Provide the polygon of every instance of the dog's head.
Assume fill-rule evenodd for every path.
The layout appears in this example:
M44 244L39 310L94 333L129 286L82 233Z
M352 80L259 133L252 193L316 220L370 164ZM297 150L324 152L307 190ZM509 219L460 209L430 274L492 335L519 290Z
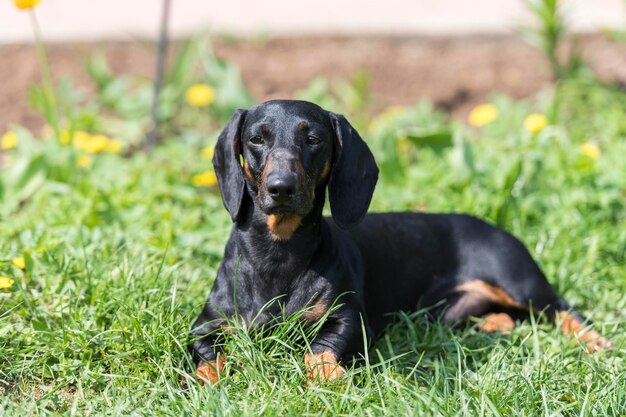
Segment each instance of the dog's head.
M345 229L352 227L362 219L368 208L378 176L378 171L374 158L366 144L343 116L329 112L312 103L303 101L275 100L263 103L248 110L237 110L219 137L215 150L213 162L224 204L234 221L240 218L244 193L247 185L253 201L268 218L268 225L272 232L272 223L280 229L279 224L298 227L302 219L313 209L316 197L328 185L331 210L335 224ZM278 233L274 236L279 239L289 238L290 233Z

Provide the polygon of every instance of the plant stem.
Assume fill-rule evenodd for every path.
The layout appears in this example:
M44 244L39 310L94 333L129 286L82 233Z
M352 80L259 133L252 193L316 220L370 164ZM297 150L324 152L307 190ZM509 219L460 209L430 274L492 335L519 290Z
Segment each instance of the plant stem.
M151 111L151 126L146 139L145 148L147 150L151 149L156 145L158 133L159 122L158 105L166 58L168 46L168 27L170 4L170 0L163 0L163 8L160 29L160 34L155 65L155 77L153 99Z
M34 33L35 41L41 68L42 70L42 81L44 85L44 91L47 99L51 101L53 112L52 128L53 128L56 138L59 139L59 129L58 116L56 104L57 104L55 95L54 84L48 58L45 48L42 34L34 9L30 9L29 14Z

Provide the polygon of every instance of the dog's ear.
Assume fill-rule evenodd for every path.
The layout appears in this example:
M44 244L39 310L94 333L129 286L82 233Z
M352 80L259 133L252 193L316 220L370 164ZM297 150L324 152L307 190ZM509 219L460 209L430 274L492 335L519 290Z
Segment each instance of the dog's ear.
M342 229L348 229L359 223L365 215L370 203L378 177L378 169L371 151L357 132L341 114L329 113L334 128L335 136L335 154L334 163L329 182L329 199L333 220Z
M213 158L213 164L218 181L219 188L221 193L223 202L233 221L237 220L240 212L245 184L244 176L240 160L240 156L242 152L241 145L241 128L245 119L247 110L237 109L218 138Z

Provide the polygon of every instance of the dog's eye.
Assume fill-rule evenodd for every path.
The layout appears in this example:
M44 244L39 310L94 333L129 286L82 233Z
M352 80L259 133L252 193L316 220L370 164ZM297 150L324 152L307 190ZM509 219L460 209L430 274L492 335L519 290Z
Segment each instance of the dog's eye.
M250 142L255 145L259 145L264 143L264 141L262 137L260 136L254 136L250 138Z
M316 145L320 143L321 141L320 139L314 136L308 136L306 142L307 144L312 145Z

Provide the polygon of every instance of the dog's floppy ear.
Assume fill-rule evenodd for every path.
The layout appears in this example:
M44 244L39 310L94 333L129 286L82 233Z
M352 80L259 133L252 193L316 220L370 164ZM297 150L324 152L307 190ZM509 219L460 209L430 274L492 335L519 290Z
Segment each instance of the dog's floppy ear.
M357 132L341 114L329 113L335 132L335 159L329 182L329 199L333 220L341 229L348 229L359 223L365 215L370 203L378 177L378 169L371 151Z
M240 212L245 184L243 172L240 160L241 150L241 128L245 119L247 110L237 109L218 138L212 162L215 170L223 202L233 221L237 220Z

